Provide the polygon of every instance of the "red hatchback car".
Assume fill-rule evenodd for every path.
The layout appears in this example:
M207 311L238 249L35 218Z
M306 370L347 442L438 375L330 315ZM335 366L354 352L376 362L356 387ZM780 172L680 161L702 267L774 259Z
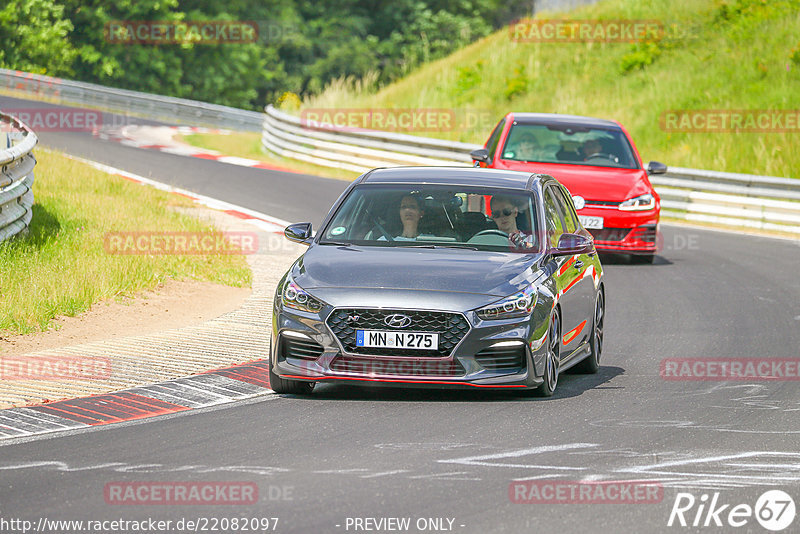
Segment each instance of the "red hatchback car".
M615 121L568 115L528 113L509 113L497 125L489 137L484 148L475 150L471 154L476 166L549 174L559 180L571 193L582 225L594 235L596 248L601 251L632 254L633 261L652 263L656 252L660 204L660 199L648 178L648 174L661 174L667 171L666 165L652 160L645 169L639 154L628 133L621 124Z

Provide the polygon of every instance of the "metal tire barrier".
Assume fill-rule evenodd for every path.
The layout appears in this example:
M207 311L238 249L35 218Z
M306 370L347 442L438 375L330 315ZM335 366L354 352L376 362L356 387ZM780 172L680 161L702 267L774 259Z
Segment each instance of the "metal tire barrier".
M349 131L331 124L310 124L300 118L267 106L263 122L262 143L264 149L283 157L329 167L361 173L375 167L406 165L472 165L469 152L483 146L479 145L380 131L360 129ZM662 214L667 217L697 222L782 232L800 235L800 179L741 174L673 167L665 174L649 176L662 199Z
M32 208L34 201L34 197L32 189L34 178L33 170L36 162L32 151L38 140L37 136L25 125L14 117L0 113L0 124L9 132L0 136L0 205L0 242L20 233L28 228L32 218Z

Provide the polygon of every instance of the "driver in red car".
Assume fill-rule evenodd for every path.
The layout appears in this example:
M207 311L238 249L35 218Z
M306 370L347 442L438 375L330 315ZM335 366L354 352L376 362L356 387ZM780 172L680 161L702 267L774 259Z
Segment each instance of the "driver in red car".
M602 145L599 140L595 139L589 139L584 142L582 149L582 154L585 162L594 156L602 153Z

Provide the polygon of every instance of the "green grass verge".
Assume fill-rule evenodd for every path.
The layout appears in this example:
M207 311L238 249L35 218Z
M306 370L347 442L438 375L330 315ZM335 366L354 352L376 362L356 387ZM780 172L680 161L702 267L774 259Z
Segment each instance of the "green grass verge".
M46 330L55 316L64 315L72 316L90 308L92 304L105 299L133 295L140 290L153 288L167 279L196 279L241 287L250 285L251 273L242 255L120 255L107 253L104 248L104 236L109 232L160 231L214 232L213 228L197 219L177 212L174 207L194 205L189 200L107 174L56 152L38 150L35 174L33 218L29 234L0 243L0 271L4 274L0 292L0 332L9 335Z
M607 0L564 15L542 14L538 18L627 19L659 20L673 30L664 40L642 43L545 43L515 42L506 28L441 60L427 64L405 78L378 91L369 90L370 85L340 81L304 104L304 108L426 108L466 110L492 119L439 132L408 132L483 144L493 124L509 111L550 112L618 119L629 129L645 160L661 160L669 165L800 178L800 151L795 149L799 133L667 133L660 128L661 113L674 110L797 110L800 104L800 0Z
M226 135L212 134L192 134L175 137L197 147L217 151L225 155L259 160L280 167L296 172L307 174L351 181L358 177L358 174L350 171L316 165L296 160L279 157L262 149L260 133L248 132L232 132Z

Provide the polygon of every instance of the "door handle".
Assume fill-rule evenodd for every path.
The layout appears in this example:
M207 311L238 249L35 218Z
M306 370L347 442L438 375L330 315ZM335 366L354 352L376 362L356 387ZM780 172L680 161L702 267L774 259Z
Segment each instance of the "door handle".
M573 266L575 269L579 269L583 267L584 263L580 260L576 260L573 265Z

